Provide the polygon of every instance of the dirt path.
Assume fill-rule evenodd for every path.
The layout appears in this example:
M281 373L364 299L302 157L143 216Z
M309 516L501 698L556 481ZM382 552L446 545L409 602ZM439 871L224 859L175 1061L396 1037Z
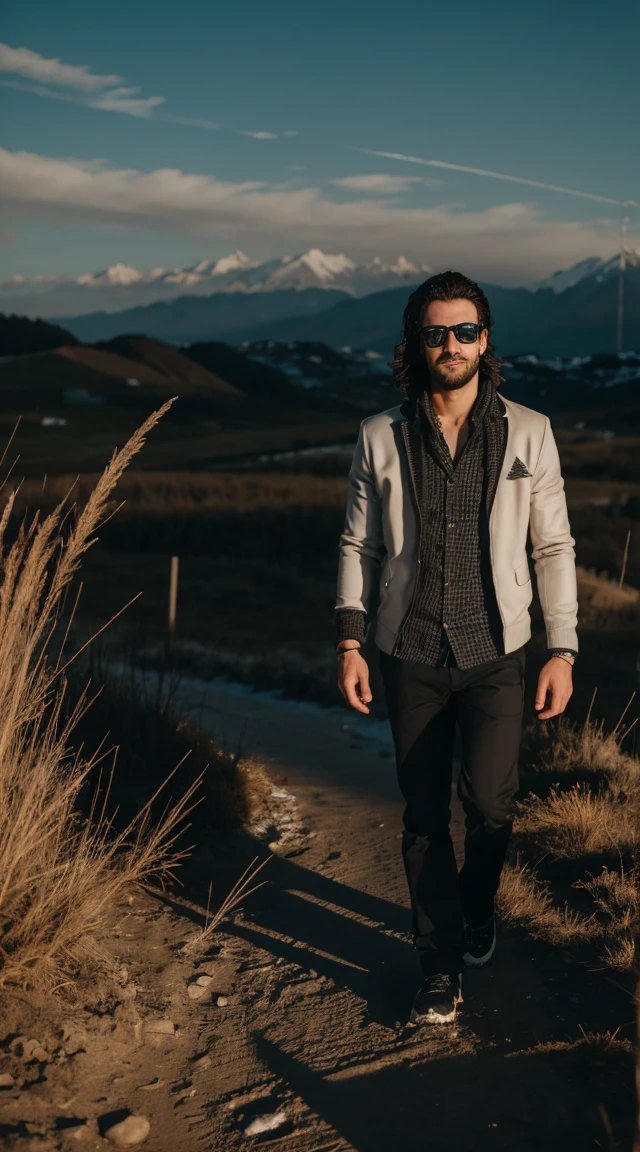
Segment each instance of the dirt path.
M589 979L568 990L566 970L554 955L532 957L530 944L503 927L495 960L486 970L464 976L464 1003L455 1029L418 1029L405 1023L420 974L409 939L406 885L400 857L401 800L397 791L388 727L372 724L352 713L282 703L210 686L199 706L200 720L217 735L238 738L286 775L311 838L305 852L293 858L275 857L264 871L270 881L224 929L224 954L236 964L235 1003L213 1081L218 1102L211 1111L212 1133L202 1132L202 1147L232 1150L247 1147L246 1128L255 1114L285 1113L282 1127L271 1133L270 1146L284 1152L354 1149L358 1152L499 1150L584 1149L608 1147L606 1104L585 1063L549 1046L579 1040ZM463 838L462 814L456 800L452 824L458 851Z
M410 940L405 880L400 855L401 811L388 728L344 711L279 701L230 686L184 681L180 703L218 738L257 754L270 764L282 804L273 851L250 836L231 837L221 845L197 844L181 899L143 896L117 910L112 945L122 965L121 986L71 1013L63 1031L47 1033L45 1004L26 1010L24 998L16 994L5 1021L2 1071L15 1081L4 1095L0 1139L7 1148L45 1152L113 1148L103 1137L109 1123L133 1111L151 1122L144 1152L238 1152L265 1143L277 1152L557 1152L629 1148L618 1130L608 1135L622 1078L582 1041L581 1026L600 1027L588 972L571 976L556 953L533 952L526 938L501 927L497 956L487 970L467 974L457 1026L422 1030L405 1024L420 974ZM185 956L181 946L202 918L210 877L214 879L214 904L255 854L270 857L262 876L269 881L220 927L210 953L199 960ZM46 1058L25 1059L30 1036L38 1039ZM458 848L462 837L461 813L454 803L454 834ZM188 987L205 976L203 998L194 998ZM153 1033L158 1020L170 1021L172 1032Z

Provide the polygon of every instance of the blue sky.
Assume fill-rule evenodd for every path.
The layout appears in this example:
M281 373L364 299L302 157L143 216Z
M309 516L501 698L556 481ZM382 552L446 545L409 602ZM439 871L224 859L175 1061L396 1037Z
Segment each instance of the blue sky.
M256 4L112 0L108 5L12 0L4 19L0 54L2 246L3 280L13 275L75 276L121 261L145 270L220 256L239 248L256 259L317 247L361 260L402 255L435 267L454 266L499 283L527 283L589 255L614 252L620 209L605 200L640 199L640 151L638 137L640 6L629 3L479 4L388 3ZM599 201L372 153L443 161L592 193ZM640 211L630 209L630 244L640 248Z

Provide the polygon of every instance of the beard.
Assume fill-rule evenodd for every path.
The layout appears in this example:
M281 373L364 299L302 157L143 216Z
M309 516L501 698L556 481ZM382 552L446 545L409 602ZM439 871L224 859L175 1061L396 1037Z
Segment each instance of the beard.
M475 375L478 371L480 362L480 355L478 354L472 359L465 358L462 362L454 368L450 369L446 367L449 358L439 360L434 366L430 366L429 370L432 383L436 383L442 390L452 391L464 387Z

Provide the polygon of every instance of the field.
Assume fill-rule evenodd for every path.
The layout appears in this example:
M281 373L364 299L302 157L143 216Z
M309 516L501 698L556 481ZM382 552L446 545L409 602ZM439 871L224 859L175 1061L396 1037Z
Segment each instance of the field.
M5 923L3 1072L11 1083L4 1137L20 1152L29 1137L57 1152L74 1148L76 1136L103 1149L108 1123L139 1113L150 1126L149 1152L197 1148L202 1134L232 1152L245 1146L253 1121L280 1115L274 1148L386 1151L400 1129L407 1147L420 1147L426 1108L438 1146L486 1149L593 1147L628 1148L633 1123L634 987L639 926L637 701L640 638L639 437L557 426L579 566L581 652L569 714L561 724L531 725L524 739L516 836L502 887L500 953L490 971L467 978L462 1024L447 1037L412 1033L404 1026L415 977L398 840L401 814L386 731L384 699L373 660L373 726L359 727L338 705L332 625L337 555L357 416L328 423L317 409L298 423L209 429L166 417L105 497L96 539L70 574L53 638L65 660L114 617L78 663L52 715L46 707L27 744L11 744L15 813L7 807L4 827L23 829L21 868ZM38 621L39 571L56 572L56 558L92 506L101 468L139 413L108 407L74 412L70 427L23 421L5 462L22 453L2 491L14 504L4 547L22 548L21 521L35 542L38 522L66 499L60 523L21 603L29 621ZM264 887L215 919L230 891L254 861L266 862ZM539 609L535 604L526 711L545 648ZM168 647L167 622L170 557L180 557L176 629ZM448 1090L451 1075L474 1107L463 1115ZM57 717L76 717L61 743L52 740ZM454 845L461 847L464 826L457 802L453 806ZM90 709L75 714L77 700L101 687ZM112 662L124 659L143 671L114 674ZM277 701L251 689L280 689ZM20 696L6 673L4 692ZM34 679L34 709L44 695ZM34 806L36 792L54 803Z
M152 468L126 473L114 493L113 508L122 504L87 557L77 623L88 630L97 628L141 592L141 595L111 629L115 644L155 651L164 639L170 556L179 556L180 568L174 658L185 669L229 673L265 686L294 686L297 694L340 702L333 681L333 613L338 538L342 528L350 452L346 425L319 426L325 442L347 441L341 452L292 447L291 429L262 429L244 433L245 455L231 472L218 446L215 471L180 471ZM640 512L640 477L635 479L640 437L610 437L560 428L558 433L581 580L582 653L571 715L584 716L593 687L598 683L603 714L612 719L637 684L638 612L633 589L640 586L640 543L636 529ZM51 508L69 489L81 507L96 476L81 469L79 475L49 475L45 483L25 479L17 495L17 509ZM533 668L543 647L539 610L534 606ZM153 449L165 458L177 448L159 441L145 446L140 460ZM263 459L266 444L286 447L288 452ZM623 592L618 589L627 538L630 534ZM237 443L241 433L226 432L225 451Z

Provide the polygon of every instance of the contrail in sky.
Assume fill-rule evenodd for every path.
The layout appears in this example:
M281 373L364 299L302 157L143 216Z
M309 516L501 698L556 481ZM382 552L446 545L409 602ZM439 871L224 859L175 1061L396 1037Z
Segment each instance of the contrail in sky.
M477 175L576 196L604 203L621 206L639 207L636 203L630 200L622 201L582 191L492 171L436 160L431 160L403 154L368 149L355 146L350 146L352 150L367 154L390 159Z

